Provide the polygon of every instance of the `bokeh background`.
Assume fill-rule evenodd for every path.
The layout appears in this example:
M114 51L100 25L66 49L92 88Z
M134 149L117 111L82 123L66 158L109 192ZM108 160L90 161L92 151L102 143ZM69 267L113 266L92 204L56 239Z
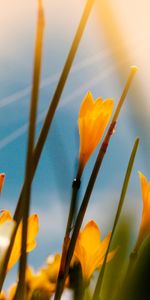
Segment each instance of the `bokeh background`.
M135 78L118 121L117 129L112 139L95 186L85 218L84 223L90 219L95 219L100 226L103 237L111 229L129 156L136 136L140 136L141 141L130 183L123 212L132 223L131 248L135 241L141 213L142 205L139 182L137 171L141 170L150 180L150 142L149 136L150 124L149 120L150 116L150 78L149 74L150 66L150 20L149 15L150 5L149 0L128 0L124 1L114 0L96 0L84 33L57 111L33 182L31 211L38 213L40 220L40 230L37 240L37 247L29 256L30 263L36 269L41 266L48 255L61 250L69 204L72 180L75 173L78 154L79 140L77 124L78 113L81 102L86 92L90 89L95 97L113 98L117 104L129 72L130 65L137 65L140 69ZM26 0L1 0L0 7L0 158L0 172L6 172L6 181L0 201L0 209L9 209L13 214L23 181L24 176L29 108L37 14L37 2ZM37 137L41 126L70 47L86 1L82 0L43 0L44 5L46 26L44 35L43 60L37 126ZM96 157L96 150L84 172L79 201L81 200ZM6 281L6 287L15 280L17 265L11 271Z

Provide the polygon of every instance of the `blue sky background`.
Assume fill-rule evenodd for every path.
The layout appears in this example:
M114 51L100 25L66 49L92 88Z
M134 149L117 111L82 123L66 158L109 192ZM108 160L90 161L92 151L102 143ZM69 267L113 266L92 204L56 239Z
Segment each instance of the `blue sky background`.
M105 34L97 17L96 6L91 14L66 85L48 137L44 149L33 184L32 195L32 212L39 213L40 223L40 230L37 240L37 248L30 255L30 262L35 268L39 267L50 253L60 251L64 233L69 203L71 188L71 183L75 172L79 141L77 126L78 111L82 100L87 91L91 90L95 98L100 96L104 98L110 97L114 99L116 106L125 82L121 78L117 65ZM117 20L122 32L130 58L130 62L125 59L117 62L127 71L124 78L127 78L130 64L135 64L139 66L139 73L136 77L132 87L132 91L127 98L127 103L122 110L116 130L105 158L92 195L90 204L84 222L92 218L96 220L100 226L103 236L110 230L117 205L120 191L129 157L136 136L140 134L141 144L137 156L125 204L124 211L130 217L134 215L134 233L136 233L141 211L141 205L139 181L137 171L141 170L150 179L149 168L150 163L149 156L149 138L147 134L149 127L148 121L150 112L149 97L149 47L148 40L149 36L148 1L144 0L145 6L139 1L133 0L131 5L129 0L122 4L116 0L111 0L110 7L115 11ZM0 61L0 172L6 172L6 180L1 199L1 209L7 208L13 213L23 181L24 175L29 107L33 61L34 43L36 27L36 1L22 0L1 0L0 21L0 38L1 42ZM74 0L52 1L44 0L46 24L44 36L43 59L37 126L37 137L39 132L65 60L84 6L85 1ZM81 188L80 198L81 200L96 157L96 150L85 170ZM141 114L136 113L136 106L130 105L138 83L143 93L143 99L137 97L137 106L141 105ZM15 267L7 278L7 285L15 279ZM140 19L141 11L144 16ZM134 14L131 13L134 6Z

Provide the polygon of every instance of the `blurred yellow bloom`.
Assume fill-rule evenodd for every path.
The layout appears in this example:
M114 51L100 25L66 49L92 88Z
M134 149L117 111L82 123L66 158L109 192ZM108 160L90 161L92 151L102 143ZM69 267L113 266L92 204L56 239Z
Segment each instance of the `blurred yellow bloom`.
M2 192L3 184L4 186L5 174L4 173L0 173L0 193Z
M35 298L35 294L39 293L41 296L46 293L46 295L50 297L55 290L56 286L56 284L50 282L48 278L44 272L43 273L42 268L38 273L34 273L32 269L29 266L26 271L26 281L27 289L29 293L29 298L34 296Z
M28 300L39 299L43 300L44 299L50 299L51 295L55 292L56 288L56 285L58 274L60 263L61 255L57 253L57 254L49 256L47 261L47 265L41 268L40 269L39 271L35 273L33 269L29 266L26 268L25 281L27 292L27 298ZM8 300L13 300L16 291L17 283L14 283L10 288L8 292Z
M140 180L142 196L143 203L143 207L142 218L139 233L136 245L134 250L137 252L145 238L150 234L150 181L149 183L147 179L140 171L139 173L138 171Z
M12 217L10 213L8 212L10 211L4 210L3 209L0 213L0 225L8 221L11 221L12 219Z
M49 283L45 283L47 282L43 283L44 284L40 286L35 288L30 296L29 296L28 300L50 300L51 298L51 294L52 296L51 290L49 288Z
M40 271L38 273L34 273L34 272L31 267L28 266L26 269L26 273L25 280L27 291L27 298L28 300L33 299L35 298L35 295L40 294L41 298L37 298L39 299L45 299L44 297L42 298L42 294L43 295L47 294L48 300L54 291L56 286L56 285L50 283L45 275L45 274ZM17 284L18 283L13 283L8 292L8 300L13 300L16 292Z
M51 255L48 257L46 262L47 264L43 269L43 273L44 271L47 277L48 277L51 282L56 283L57 281L57 279L59 271L61 259L61 255L59 253L55 253L57 254Z
M114 103L112 99L107 99L104 101L103 99L99 98L94 101L93 97L91 93L92 92L88 92L85 97L81 105L79 113L78 121L80 140L80 144L79 159L81 172L93 152L100 141L108 123L110 119L112 112Z
M13 231L16 225L15 221L13 220L12 219L9 213L10 212L5 211L1 211L0 214L0 264L2 264L6 252L10 243L11 238L12 234Z
M6 297L4 293L2 291L0 294L0 300L6 300Z
M55 253L57 254L51 255L49 256L46 261L46 266L44 266L41 270L42 273L44 273L50 282L56 285L57 280L60 267L61 259L61 255L59 253ZM65 283L65 286L68 286L69 280L67 276Z
M77 241L75 249L75 255L78 259L80 262L82 269L83 276L85 281L88 281L95 270L100 267L103 263L105 255L109 242L111 234L110 232L101 242L100 237L100 231L96 223L92 220L86 224L86 225L83 230L84 231L80 231ZM110 261L113 257L117 251L113 251L108 254L108 258L107 261Z
M9 300L13 300L16 292L17 284L18 283L13 283L10 287L7 294L8 294L7 300L8 299Z
M27 249L26 247L27 252L29 252L33 250L35 248L36 244L35 238L39 230L39 222L38 217L35 213L34 215L30 216L28 220L28 230ZM14 244L9 261L8 266L8 270L12 268L12 266L16 263L19 258L21 254L21 244L22 228L22 224L21 222L17 231L15 239ZM13 219L11 215L8 210L4 210L1 212L0 219L0 224L4 224L3 223L8 221L12 221Z

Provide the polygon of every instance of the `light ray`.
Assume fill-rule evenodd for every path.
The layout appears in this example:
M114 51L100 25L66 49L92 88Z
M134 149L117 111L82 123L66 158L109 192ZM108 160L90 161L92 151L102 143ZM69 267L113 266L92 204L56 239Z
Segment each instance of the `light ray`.
M95 55L91 56L76 64L75 64L70 72L71 73L73 74L95 63L101 60L110 56L110 51L109 51L105 49ZM5 97L0 100L0 109L9 105L24 98L30 94L31 90L32 87L30 85L25 88L9 96ZM54 83L58 80L60 73L55 73L53 75L42 80L40 87L40 89L42 89Z
M107 77L114 71L115 71L115 67L113 66L111 67L110 67L103 72L96 76L91 80L87 82L83 85L80 85L78 89L74 89L74 91L69 95L62 100L62 102L58 108L59 109L70 103L77 97L78 97L88 89L90 89L99 84L101 80L105 79ZM27 132L28 127L28 123L25 123L25 124L6 137L1 140L0 143L0 150L2 149L20 137ZM39 115L39 116L37 120L37 124L39 124L44 118L44 116L46 112L46 110Z
M118 67L118 65L120 65L120 67L125 64L125 61L123 61L119 63L115 67L114 65L110 66L102 72L101 70L101 73L96 75L92 80L86 81L86 83L79 86L78 89L75 88L72 93L71 93L63 99L58 108L58 109L62 108L66 105L70 103L77 97L78 97L101 82L104 79L108 78ZM16 130L12 133L7 136L0 141L0 150L4 148L11 143L24 134L25 134L28 128L28 123L25 123L25 124ZM37 125L38 124L43 120L46 113L46 110L39 114L37 121ZM140 48L140 51L143 51L147 46L143 44L142 45ZM73 68L76 68L76 70L82 66L80 65L77 65ZM82 65L86 63L87 58L82 64ZM96 60L96 56L92 57L92 61L95 57ZM139 47L138 50L139 52Z

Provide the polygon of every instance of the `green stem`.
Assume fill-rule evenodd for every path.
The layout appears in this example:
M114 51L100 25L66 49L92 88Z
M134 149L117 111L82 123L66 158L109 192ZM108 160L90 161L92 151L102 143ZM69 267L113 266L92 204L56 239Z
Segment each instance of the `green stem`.
M80 188L81 181L80 177L81 178L78 172L77 171L77 175L73 181L72 186L72 194L70 204L70 206L68 218L66 229L66 235L69 235L73 224L73 220L75 216L76 208L77 204L76 201L77 203L77 198L78 192Z
M85 293L84 300L91 300L91 293L90 288L88 285L85 290Z
M138 253L133 251L133 253L132 251L129 257L129 261L127 271L125 277L124 282L126 285L126 283L132 274L134 267L135 264L138 256Z
M73 300L82 300L84 299L85 289L86 289L83 278L82 273L81 265L78 263L74 265L70 272L72 273L70 275L71 287L73 291Z
M41 70L43 41L44 23L44 14L43 7L41 1L43 0L38 0L38 16L37 29L34 59L33 81L31 98L30 113L29 123L28 138L27 155L26 159L25 182L25 186L24 190L22 206L23 210L23 225L22 229L21 252L21 257L19 265L19 279L17 288L16 293L14 298L15 300L26 299L25 282L25 277L27 261L27 254L26 249L28 233L28 220L30 208L30 201L31 191L32 179L31 172L32 174L33 154L34 144L36 125L36 119L38 102L39 90Z
M20 299L21 296L24 300L24 283L25 279L26 257L26 252L27 230L27 224L29 212L30 202L31 179L32 161L32 156L34 144L35 129L36 121L36 114L37 110L38 96L40 76L41 65L42 47L43 34L44 22L44 17L42 7L39 0L39 11L37 31L36 45L35 49L34 64L33 81L33 85L31 99L30 115L29 126L28 143L26 163L25 180L26 183L24 191L24 196L22 199L22 204L24 209L23 220L22 243L22 247L21 252L22 254L20 262L19 279L19 283L15 299ZM7 267L13 244L18 227L17 225L13 232L10 244L0 273L0 288L2 288L7 269Z
M84 30L91 10L94 2L94 0L87 0L87 4L86 5L81 19L77 30L71 47L65 64L62 72L57 86L53 97L46 116L44 122L43 126L40 133L38 140L33 152L33 166L31 174L33 180L36 169L46 140L56 109L59 103L60 99L62 93L68 76L75 57L77 50L79 46L82 35ZM5 279L8 262L12 249L14 241L15 235L16 234L12 235L12 236L10 245L6 254L6 257L1 270L0 275L0 290L1 290ZM24 183L18 200L16 209L14 215L14 219L16 222L16 231L22 218L22 202L25 186L25 181Z
M93 296L93 300L97 300L100 299L101 290L104 276L107 259L109 251L111 244L113 238L115 233L116 227L118 223L120 215L123 205L127 190L131 174L133 167L134 162L138 147L139 143L139 139L137 138L134 144L129 161L123 184L119 202L117 211L114 222L112 232L108 246L104 259L104 261L99 275L95 289Z
M77 197L80 186L80 180L81 174L78 169L77 175L73 181L72 186L72 194L71 198L69 211L67 224L64 238L62 252L60 267L58 277L58 281L61 281L62 274L64 274L64 272L66 261L67 253L70 240L70 235L71 229L73 225L73 222L75 215L77 203Z
M138 70L139 69L135 66L131 66L130 71L130 73L125 86L122 94L120 98L120 100L115 112L114 116L112 121L116 121L118 119L118 115L119 115L121 109L127 94L133 79L135 75Z
M65 64L53 97L49 108L42 128L36 145L34 150L33 157L33 163L32 178L33 178L44 146L50 127L57 107L59 103L60 99L62 93L68 76L75 56L84 30L91 10L94 2L94 0L87 0L87 2L80 21L78 28L76 33L71 47ZM14 219L17 220L23 214L19 211L22 209L21 206L21 195L15 212Z
M135 69L131 69L127 82L125 86L119 102L117 107L112 121L107 132L105 137L98 154L92 173L90 177L84 197L77 217L72 236L70 242L68 250L65 269L63 274L61 274L61 278L57 281L57 284L55 296L54 300L60 300L63 290L65 282L66 277L68 273L70 264L74 251L76 242L82 223L85 214L90 198L96 179L100 168L108 146L110 139L115 128L117 119L120 112L120 110L124 102L125 98L126 95L130 85L133 78L133 74L135 74Z

